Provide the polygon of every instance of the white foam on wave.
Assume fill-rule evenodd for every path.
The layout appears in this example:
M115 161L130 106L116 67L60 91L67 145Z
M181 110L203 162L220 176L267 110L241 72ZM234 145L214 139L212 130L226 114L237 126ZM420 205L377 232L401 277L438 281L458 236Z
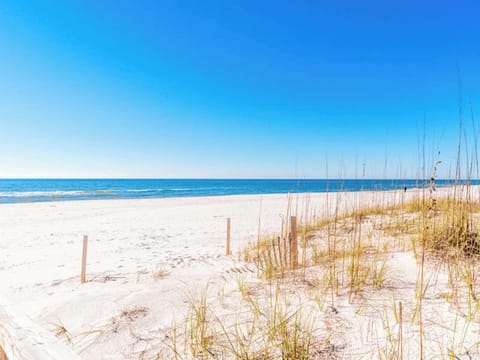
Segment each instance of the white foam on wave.
M47 197L70 196L76 196L87 195L92 194L86 191L75 190L77 191L29 191L17 192L19 191L11 192L0 192L0 197Z
M215 187L201 187L199 188L161 188L139 189L102 189L80 190L66 190L44 191L0 191L0 198L46 198L50 197L54 198L65 197L76 197L83 196L98 197L104 194L106 195L111 194L120 195L123 193L154 193L177 192L207 191L210 190L215 189Z
M129 192L156 192L175 191L188 191L195 190L192 188L165 188L163 189L129 189L124 191Z

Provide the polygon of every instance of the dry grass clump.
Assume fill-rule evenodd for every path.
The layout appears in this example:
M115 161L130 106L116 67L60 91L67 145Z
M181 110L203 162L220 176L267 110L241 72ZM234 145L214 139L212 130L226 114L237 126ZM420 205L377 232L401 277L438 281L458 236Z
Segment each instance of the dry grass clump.
M250 296L242 303L237 313L219 316L207 302L207 290L195 301L191 301L191 311L185 322L183 355L201 359L250 359L254 360L295 359L301 360L314 359L324 359L327 352L334 358L335 348L326 349L325 341L320 341L315 334L315 316L308 310L300 305L294 306L290 304L285 294L278 285L271 285L264 293ZM181 347L176 344L175 349L181 353Z
M243 253L243 257L244 261L254 263L259 272L265 279L270 280L275 278L284 277L290 268L288 250L284 240L282 241L280 237L273 237L265 239L253 244L249 244Z
M477 258L480 254L480 235L473 213L467 208L466 204L461 204L457 209L449 212L445 211L438 212L426 225L425 236L426 247L434 252L434 254L442 258L455 258L459 257L468 258Z
M192 356L202 359L216 356L217 352L215 347L216 329L211 325L212 321L210 315L209 309L207 307L207 288L201 296L199 300L191 299L190 304L190 313L185 324L185 348L188 349Z
M391 206L383 208L378 204L371 208L363 209L342 215L336 215L327 222L326 218L313 224L301 224L298 233L301 255L298 264L300 271L296 271L291 267L289 241L283 241L281 236L264 238L244 249L243 260L253 262L257 267L260 277L270 281L277 279L305 278L305 269L314 266L320 266L328 275L328 283L333 292L337 293L339 286L349 287L351 293L356 294L360 293L364 287L380 288L384 286L387 267L385 258L388 248L377 235L383 231L381 221L393 226L394 221L398 221L397 217L391 215L397 208ZM392 221L377 220L381 217L390 217Z
M480 235L478 232L471 229L464 223L457 223L455 224L447 225L431 233L426 241L428 242L429 246L434 252L436 254L442 257L455 257L459 256L467 258L477 258L480 254Z
M165 278L170 275L170 271L169 271L165 269L161 269L157 271L151 277L155 280L160 280Z
M64 338L69 342L73 341L70 333L59 319L56 325L55 323L55 335L58 337L62 337Z
M144 315L148 312L148 308L147 307L139 306L134 306L134 307L122 309L121 313L120 314L120 318L126 318L132 321L142 315Z

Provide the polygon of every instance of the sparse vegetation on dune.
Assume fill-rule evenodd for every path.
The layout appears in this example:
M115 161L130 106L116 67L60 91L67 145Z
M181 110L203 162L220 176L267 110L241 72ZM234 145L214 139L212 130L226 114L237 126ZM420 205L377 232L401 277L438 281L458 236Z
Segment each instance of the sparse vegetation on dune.
M480 284L478 275L480 255L480 189L475 186L465 185L435 190L433 178L430 188L386 193L329 194L329 208L316 212L306 204L309 199L290 201L285 217L280 219L278 234L259 236L238 254L241 264L208 283L189 290L178 316L163 327L143 331L154 311L148 303L127 302L112 319L105 319L90 328L76 329L66 320L67 329L60 321L54 324L54 332L64 343L74 343L81 348L119 336L132 337L132 350L127 354L146 359L243 359L261 360L278 359L409 359L414 358L467 359L480 357ZM137 280L160 286L171 281L175 274L161 268ZM297 262L293 261L294 232L298 238ZM291 214L296 214L296 231L292 227Z
M284 221L279 235L262 238L248 245L241 254L241 260L253 263L257 270L255 278L237 277L238 305L229 312L216 311L215 300L210 304L205 292L199 301L191 303L192 312L185 324L184 356L197 358L254 359L312 359L363 358L397 359L418 358L473 358L480 355L478 336L470 335L480 330L478 269L480 204L476 188L464 185L439 191L418 191L407 200L402 197L394 203L377 203L340 212L338 203L328 215L304 214L299 218L307 219L298 226L299 261L297 270L290 261L290 230Z

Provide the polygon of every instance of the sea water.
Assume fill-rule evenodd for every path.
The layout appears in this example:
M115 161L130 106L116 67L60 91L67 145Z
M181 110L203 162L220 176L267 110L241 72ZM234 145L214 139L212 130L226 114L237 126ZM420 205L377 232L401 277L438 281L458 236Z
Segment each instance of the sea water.
M227 195L290 193L383 190L420 188L429 182L410 179L251 179L0 179L0 203L78 200L103 199L134 199L176 197L214 196ZM452 185L455 181L447 180L436 180L436 186L445 186ZM479 184L477 180L472 184Z

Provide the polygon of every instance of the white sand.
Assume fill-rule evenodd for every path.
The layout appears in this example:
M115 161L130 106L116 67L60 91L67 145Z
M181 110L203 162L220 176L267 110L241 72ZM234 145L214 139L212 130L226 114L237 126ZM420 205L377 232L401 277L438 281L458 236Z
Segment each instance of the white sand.
M136 200L108 200L56 202L0 205L0 294L14 304L16 310L28 316L41 326L55 333L61 324L67 329L69 341L65 335L58 336L86 359L134 359L149 355L148 351L164 341L162 330L183 319L188 308L188 299L209 285L209 294L225 301L223 311L229 312L228 293L234 291L236 274L241 272L253 277L254 266L238 261L238 253L247 243L257 238L260 218L262 234L279 232L288 204L287 195L254 195L217 197ZM387 203L405 201L415 195L415 190L404 192L329 193L328 208L332 211L336 200L344 210L358 204ZM321 213L327 209L327 194L305 194L292 197L292 211L302 218L307 208ZM80 267L83 234L89 235L88 253L87 284L80 285ZM227 216L232 218L232 247L234 255L229 257L224 256L226 223ZM136 308L147 308L130 319L121 313ZM159 271L166 271L169 275L155 280L152 275ZM411 262L400 255L398 264Z

